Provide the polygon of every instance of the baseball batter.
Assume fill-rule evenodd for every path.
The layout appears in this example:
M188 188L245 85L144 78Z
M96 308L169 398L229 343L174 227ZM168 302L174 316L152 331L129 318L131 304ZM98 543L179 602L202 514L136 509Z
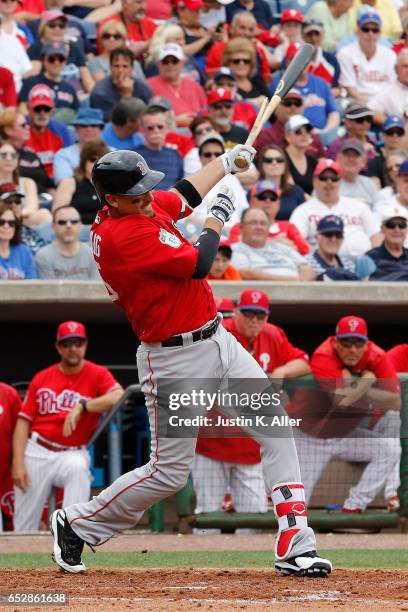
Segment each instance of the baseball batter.
M53 556L60 568L72 573L86 571L81 556L84 544L99 545L126 529L133 527L151 505L181 489L186 483L194 457L196 440L192 438L171 438L158 435L158 382L163 377L187 382L193 379L213 379L220 384L230 379L258 379L262 385L268 377L250 354L220 325L211 288L205 280L216 254L222 229L234 211L234 193L222 186L212 202L202 233L195 245L190 245L174 225L177 220L190 214L210 189L228 173L241 171L234 162L239 155L252 162L256 150L246 145L238 145L189 177L180 181L168 192L153 191L163 178L163 173L150 170L142 156L132 151L116 151L103 156L94 166L92 180L97 193L105 207L98 214L92 229L93 251L100 273L113 300L124 309L141 344L137 353L138 372L149 415L152 441L150 460L146 465L125 474L89 502L71 505L53 513L50 526L54 539ZM314 532L308 525L303 486L293 438L259 436L266 489L272 498L279 525L275 549L277 570L298 575L322 576L331 573L331 562L317 555Z

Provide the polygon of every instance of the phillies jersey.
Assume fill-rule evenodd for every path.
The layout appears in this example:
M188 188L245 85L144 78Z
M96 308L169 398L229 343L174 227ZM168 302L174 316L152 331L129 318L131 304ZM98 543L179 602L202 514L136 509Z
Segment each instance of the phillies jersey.
M154 343L165 340L174 335L198 329L216 316L216 307L211 288L206 280L192 279L198 257L198 249L193 247L173 224L183 215L185 208L181 198L172 192L153 192L154 200L152 204L154 216L150 217L138 214L131 214L121 217L112 217L106 205L98 214L92 227L92 241L94 257L100 273L112 300L124 309L136 336L145 342Z
M387 352L388 357L396 371L400 373L408 373L408 344L401 344L394 347Z
M35 375L29 387L23 406L18 415L30 421L32 430L52 442L66 446L77 446L86 445L96 428L101 415L97 413L82 413L76 430L68 437L63 437L63 427L65 419L68 414L81 398L90 400L122 388L107 368L85 360L80 373L68 375L61 371L59 364L53 365L41 371Z
M12 516L13 486L10 471L12 451L12 438L18 414L21 409L21 400L16 390L12 387L4 383L0 383L0 486L0 509L9 516Z

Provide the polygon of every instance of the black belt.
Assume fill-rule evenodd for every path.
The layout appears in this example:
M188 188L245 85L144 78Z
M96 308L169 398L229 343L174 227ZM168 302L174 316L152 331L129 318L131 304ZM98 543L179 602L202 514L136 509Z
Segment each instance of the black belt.
M191 332L192 340L193 343L204 340L208 339L214 335L218 328L220 320L217 317L211 324L193 332ZM183 346L184 340L182 335L176 335L160 343L162 347L168 347Z

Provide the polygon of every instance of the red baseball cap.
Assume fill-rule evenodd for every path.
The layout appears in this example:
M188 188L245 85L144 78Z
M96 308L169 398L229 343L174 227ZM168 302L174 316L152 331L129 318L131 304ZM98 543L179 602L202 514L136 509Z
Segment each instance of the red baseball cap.
M299 11L295 9L285 9L282 13L280 19L280 23L285 23L290 21L294 21L299 23L303 23L304 19L302 13Z
M233 91L227 88L221 88L221 87L209 91L207 95L207 99L208 105L212 105L218 102L223 101L234 102L233 95Z
M67 321L62 323L58 326L57 333L57 343L62 341L71 338L76 338L87 339L85 327L83 324L75 321Z
M313 176L316 177L321 175L325 170L330 169L332 170L341 177L343 176L343 171L340 165L336 162L330 159L321 159L318 163L314 171Z
M289 44L289 45L286 52L286 57L288 60L292 60L294 56L295 56L297 52L304 44L303 42L296 42Z
M28 100L28 104L31 109L33 109L39 106L46 106L50 108L54 108L55 104L54 99L54 93L51 88L44 84L37 84L31 89Z
M193 11L199 10L201 8L205 6L205 3L201 0L176 0L175 4L176 8L184 8Z
M340 339L345 338L359 338L364 340L368 340L368 334L366 321L363 318L355 316L347 316L340 319L337 324L336 329L336 337Z
M237 307L240 310L258 310L269 314L269 299L267 295L264 291L256 289L246 289L241 294L239 303Z
M228 312L233 312L234 308L234 304L232 300L227 298L221 298L215 300L217 309L218 311L223 312L227 311Z

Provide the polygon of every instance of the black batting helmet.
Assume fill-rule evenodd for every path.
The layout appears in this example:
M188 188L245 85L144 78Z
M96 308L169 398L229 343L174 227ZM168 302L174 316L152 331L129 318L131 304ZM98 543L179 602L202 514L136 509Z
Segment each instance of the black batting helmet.
M162 181L165 176L163 172L151 170L142 156L136 152L128 150L118 150L109 153L100 158L94 165L92 172L92 183L100 200L103 201L106 194L122 195L132 195L136 196L144 194L153 189L156 185Z

